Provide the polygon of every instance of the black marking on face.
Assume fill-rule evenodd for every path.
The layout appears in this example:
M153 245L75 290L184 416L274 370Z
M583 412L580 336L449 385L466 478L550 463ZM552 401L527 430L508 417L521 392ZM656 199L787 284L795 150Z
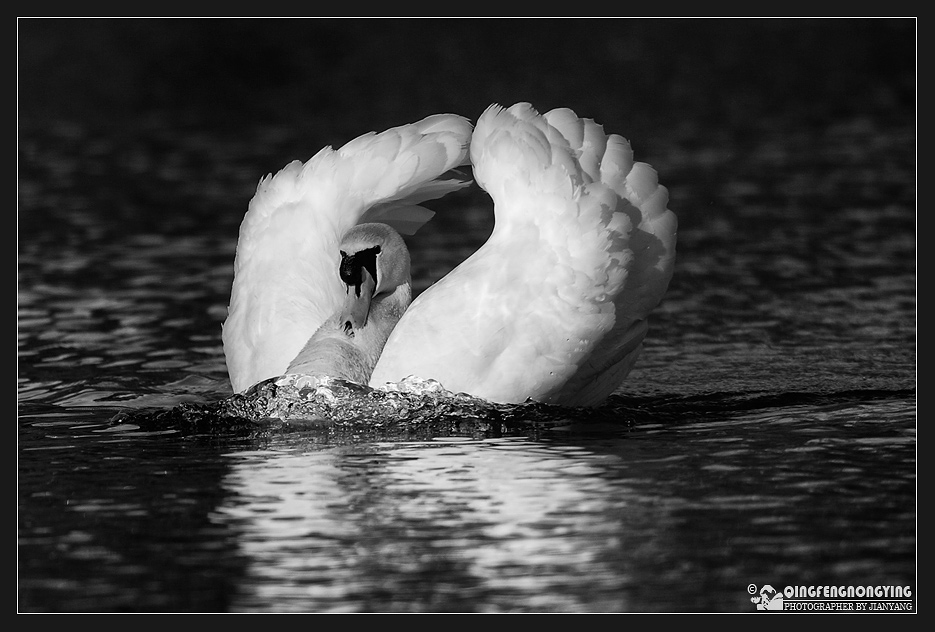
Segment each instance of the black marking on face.
M339 269L340 278L350 289L351 285L355 288L356 296L360 297L361 292L362 278L362 270L366 269L377 284L376 256L381 252L381 247L379 245L351 254L341 251L341 263Z
M343 326L345 334L349 337L353 338L355 335L354 329L352 323L346 320Z

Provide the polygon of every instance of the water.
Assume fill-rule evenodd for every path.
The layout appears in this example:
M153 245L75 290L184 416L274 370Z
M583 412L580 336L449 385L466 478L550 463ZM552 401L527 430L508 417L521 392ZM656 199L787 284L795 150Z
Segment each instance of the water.
M20 21L18 293L18 608L20 612L755 612L747 586L909 586L915 595L917 570L915 66L913 21L620 21L596 37L589 22L546 23L512 38L508 23L204 22ZM260 177L327 144L443 110L475 117L493 100L570 107L631 138L638 157L658 168L680 222L677 269L669 292L653 320L643 356L620 391L595 411L539 407L430 406L405 423L386 414L332 424L210 424L197 414L230 395L220 342L239 222ZM492 218L487 199L475 189L434 205L439 215L411 242L416 292L461 261L489 235ZM426 48L399 46L419 35Z

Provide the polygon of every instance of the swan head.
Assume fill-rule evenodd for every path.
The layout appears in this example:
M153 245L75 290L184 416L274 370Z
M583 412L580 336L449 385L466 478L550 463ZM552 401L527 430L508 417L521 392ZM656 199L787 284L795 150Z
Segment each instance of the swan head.
M407 308L411 298L409 253L402 238L395 230L384 224L360 224L346 233L340 245L340 263L337 272L345 288L345 297L333 314L316 331L289 365L286 372L342 378L359 384L367 384L388 337Z
M340 247L341 262L339 268L339 275L346 288L346 298L342 308L341 321L346 332L350 334L366 325L374 302L395 294L400 286L410 287L410 256L404 241L398 233L386 224L367 223L355 226L344 235Z

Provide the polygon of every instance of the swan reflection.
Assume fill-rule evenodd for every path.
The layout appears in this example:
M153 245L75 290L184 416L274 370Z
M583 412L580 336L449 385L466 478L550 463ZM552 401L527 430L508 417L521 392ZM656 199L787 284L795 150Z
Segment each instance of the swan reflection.
M235 610L320 611L476 610L479 603L484 609L560 611L587 609L626 610L625 591L628 580L619 565L625 564L620 521L627 508L627 491L603 474L620 459L576 447L556 446L512 438L496 440L450 439L416 443L371 444L309 451L306 447L229 454L233 467L223 483L230 494L213 519L240 532L240 546L249 566Z

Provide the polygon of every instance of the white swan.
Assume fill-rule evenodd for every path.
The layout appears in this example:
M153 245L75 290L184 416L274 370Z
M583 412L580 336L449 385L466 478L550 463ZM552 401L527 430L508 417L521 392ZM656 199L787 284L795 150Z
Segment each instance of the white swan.
M469 180L447 172L467 162L471 125L465 118L452 115L436 115L377 134L367 133L336 150L326 146L305 164L295 160L275 175L262 178L241 225L234 266L234 274L228 316L223 326L222 340L233 391L240 392L262 380L284 374L292 364L294 370L322 368L314 358L315 348L305 349L316 329L349 305L348 284L341 279L342 249L347 253L346 259L391 240L394 232L377 226L347 234L358 224L376 222L388 224L404 234L412 234L434 214L418 204L471 184ZM334 359L333 369L350 380L355 362L380 352L369 347L383 334L365 336L356 330L365 323L355 323L353 345L336 345L357 358ZM408 252L397 234L395 246L376 256L382 267L387 253L405 253L405 270L397 274L407 287L392 299L400 310L408 304ZM395 322L369 322L387 333ZM388 280L381 277L380 296L374 297L377 304L384 304L383 290ZM394 319L393 310L381 311L388 318ZM366 375L372 370L373 361L367 361ZM362 286L356 283L352 294L357 295ZM357 307L358 316L367 306Z
M364 366L379 354L369 382L375 388L411 375L439 381L446 389L500 402L522 402L528 399L562 405L597 405L618 387L638 357L647 328L646 317L662 298L673 272L677 221L667 206L668 194L649 165L634 162L629 142L617 135L605 135L601 126L564 108L539 115L528 103L504 109L494 104L481 115L469 145L476 180L494 199L495 227L488 241L472 256L412 302L393 327L389 318L377 318L373 325L392 330L380 354L381 335L353 336L344 355L325 352L325 371L342 371L343 357L360 357ZM264 179L241 230L230 315L224 329L224 342L234 390L240 390L263 378L312 366L296 356L301 348L311 358L323 347L308 340L314 330L332 315L331 332L357 331L340 309L345 297L360 285L332 283L337 265L332 254L331 273L305 266L295 282L269 279L278 289L271 292L263 283L276 268L265 264L266 250L274 251L279 265L301 266L310 249L295 246L311 239L295 225L285 231L264 229L264 239L257 240L251 214L263 215L263 223L279 224L278 215L288 213L290 222L320 229L327 224L327 235L314 234L315 247L338 251L337 242L360 217L378 215L365 204L345 204L340 196L353 194L369 169L359 167L351 178L327 162L311 166L315 158L303 167L294 163L270 181ZM435 125L447 120L445 140L423 135L425 121L354 141L337 152L350 162L373 162L384 134L412 140L411 149L426 143L455 147L470 131L458 117L434 117ZM422 200L443 195L465 183L433 180L465 158L449 151L447 157L418 177L398 178L396 185L384 188L387 198L367 197L371 204L412 194ZM408 293L408 261L384 259L383 265L401 280L372 301L377 304L397 292ZM270 203L268 191L280 178L292 194ZM397 147L385 153L388 167L405 160ZM297 220L296 215L325 212L327 218ZM287 347L280 339L303 325ZM323 301L326 310L312 313L311 305ZM362 245L372 249L377 237Z

